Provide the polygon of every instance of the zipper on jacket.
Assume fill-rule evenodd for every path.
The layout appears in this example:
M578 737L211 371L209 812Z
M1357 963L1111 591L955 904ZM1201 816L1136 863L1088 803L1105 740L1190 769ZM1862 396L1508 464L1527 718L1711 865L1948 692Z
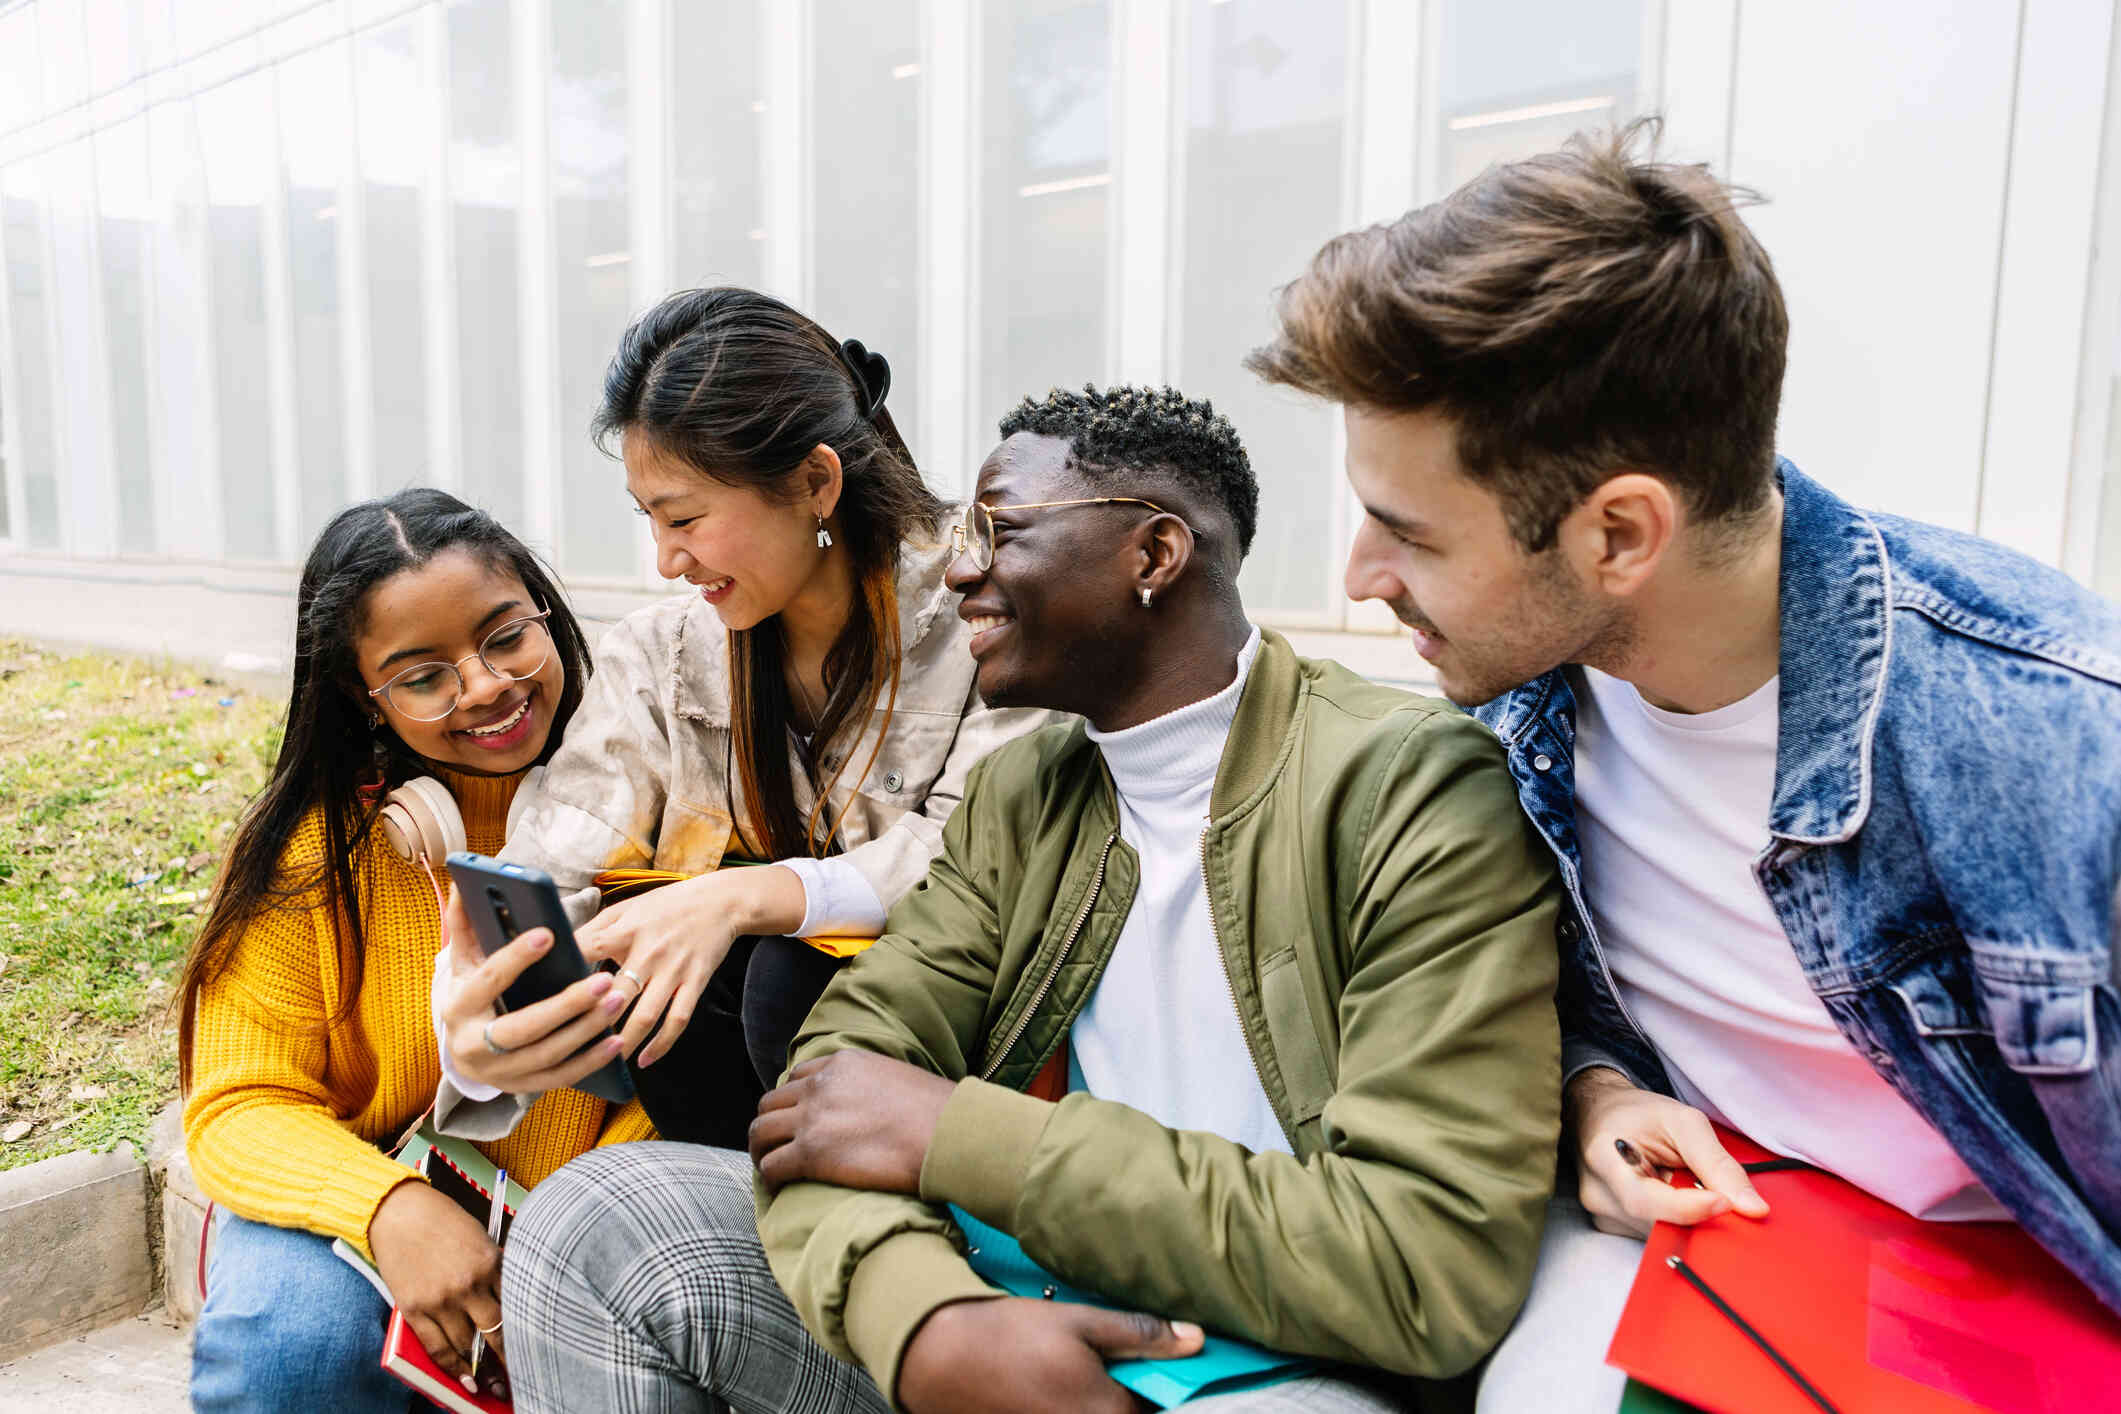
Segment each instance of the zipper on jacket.
M1234 982L1213 906L1212 892L1208 884L1208 840L1211 826L1205 825L1200 837L1200 852L1203 876L1204 900L1219 961L1233 1009L1240 1024L1240 1034L1263 1094L1269 1094L1270 1109L1274 1108L1254 1044L1235 991ZM1276 1109L1277 1126L1281 1128L1293 1151L1297 1141Z
M1111 851L1120 837L1115 828L1105 842L1087 895L1053 961L1029 1003L980 1075L981 1080L989 1080L1025 1031L1054 984L1059 970L1065 962L1082 930L1101 891Z

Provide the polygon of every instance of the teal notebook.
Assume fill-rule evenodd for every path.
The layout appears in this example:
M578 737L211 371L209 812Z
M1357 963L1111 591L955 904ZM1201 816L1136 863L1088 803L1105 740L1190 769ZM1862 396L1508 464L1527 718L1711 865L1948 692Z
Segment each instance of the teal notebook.
M1266 1385L1312 1373L1315 1363L1235 1339L1209 1334L1199 1355L1176 1359L1113 1362L1106 1368L1112 1379L1161 1408L1170 1408L1192 1399ZM1115 1304L1060 1281L1031 1260L1014 1238L953 1205L949 1210L966 1235L968 1260L979 1276L1015 1296L1109 1306Z

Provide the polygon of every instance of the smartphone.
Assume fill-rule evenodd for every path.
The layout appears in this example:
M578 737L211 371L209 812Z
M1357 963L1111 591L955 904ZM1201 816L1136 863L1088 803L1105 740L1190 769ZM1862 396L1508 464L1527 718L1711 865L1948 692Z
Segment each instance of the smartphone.
M522 933L540 926L552 930L554 945L507 988L498 1004L503 1012L523 1008L554 995L591 974L579 949L553 880L543 871L468 852L455 852L448 855L445 863L465 906L482 951L490 956ZM624 1062L617 1058L575 1083L575 1087L617 1104L633 1099L633 1087ZM613 1034L607 1025L598 1041Z

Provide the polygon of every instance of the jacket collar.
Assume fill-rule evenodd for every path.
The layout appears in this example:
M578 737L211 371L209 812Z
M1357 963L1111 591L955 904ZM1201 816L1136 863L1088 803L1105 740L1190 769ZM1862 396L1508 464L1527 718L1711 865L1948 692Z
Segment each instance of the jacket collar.
M1296 727L1307 692L1301 662L1287 641L1273 630L1261 629L1261 644L1240 699L1211 794L1210 817L1217 824L1251 806L1271 788L1296 740Z
M730 725L730 696L727 654L710 647L727 643L726 632L712 609L695 595L679 624L671 652L674 706L680 716L724 729ZM946 612L953 612L959 597L944 583L944 572L953 555L948 527L956 520L951 510L929 530L901 543L895 588L902 659L910 655Z
M1775 789L1768 823L1773 834L1796 843L1825 844L1848 840L1862 827L1872 800L1873 749L1891 654L1892 567L1880 531L1870 519L1783 460L1777 464L1784 498L1780 577L1779 702Z

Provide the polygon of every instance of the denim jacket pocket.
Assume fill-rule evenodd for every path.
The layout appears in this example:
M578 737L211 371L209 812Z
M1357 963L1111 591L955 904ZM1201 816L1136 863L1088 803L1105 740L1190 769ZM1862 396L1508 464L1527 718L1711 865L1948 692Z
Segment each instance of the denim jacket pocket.
M2029 1075L2083 1074L2094 1068L2097 1058L2094 994L2100 970L2087 959L1969 943L1972 957L1999 1054L2014 1071Z
M1940 959L1944 966L1919 966L1905 970L1887 985L1906 1007L1917 1033L1926 1038L1988 1034L1990 1028L1977 1009L1963 963L1956 956Z

